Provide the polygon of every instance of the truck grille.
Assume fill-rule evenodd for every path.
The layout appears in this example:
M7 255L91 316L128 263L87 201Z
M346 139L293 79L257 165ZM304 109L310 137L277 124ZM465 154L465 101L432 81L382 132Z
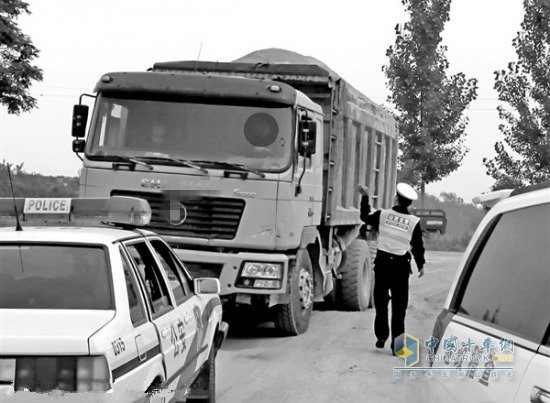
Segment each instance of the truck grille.
M184 265L189 271L193 278L199 278L204 277L217 278L219 279L221 272L223 268L223 264L215 263L196 262L182 261Z
M111 192L111 196L126 196L143 198L148 201L152 211L152 218L148 228L162 235L214 239L233 239L236 235L245 205L244 199L198 196L179 199L179 203L186 209L186 218L180 223L181 214L176 212L176 218L170 211L170 205L163 195L144 192L115 191Z

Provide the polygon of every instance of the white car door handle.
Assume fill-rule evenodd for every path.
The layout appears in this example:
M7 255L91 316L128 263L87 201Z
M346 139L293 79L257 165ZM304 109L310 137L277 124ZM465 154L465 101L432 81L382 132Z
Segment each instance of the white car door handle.
M185 323L189 323L191 320L191 316L186 316L185 315L184 320Z
M171 328L167 327L163 329L162 328L161 335L164 338L166 338L170 336L170 329Z
M529 400L533 403L550 403L550 392L549 392L538 387L534 387L531 394L531 399Z

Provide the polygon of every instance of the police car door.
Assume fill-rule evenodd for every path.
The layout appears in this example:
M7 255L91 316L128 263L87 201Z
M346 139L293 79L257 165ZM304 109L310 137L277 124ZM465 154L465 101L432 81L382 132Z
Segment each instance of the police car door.
M189 385L197 369L197 360L203 348L203 341L205 336L206 326L203 321L204 305L202 299L193 293L186 277L180 265L178 258L174 255L169 247L159 238L148 238L149 242L154 250L159 261L168 277L169 282L177 304L176 311L178 312L178 330L177 334L182 342L180 354L181 378L178 384L178 388ZM184 318L181 322L179 318Z
M183 317L179 311L175 309L175 304L169 290L165 275L157 262L157 258L144 240L125 242L126 248L136 267L138 274L151 303L152 319L159 336L161 351L164 358L166 374L166 386L180 375L183 362L182 356L185 352L184 346Z
M149 320L147 308L147 300L143 294L136 275L127 256L121 247L118 254L120 256L125 280L128 299L128 321L120 333L120 337L116 337L111 343L113 347L112 358L110 360L113 379L115 389L145 391L154 380L148 377L156 375L151 373L151 366L156 364L154 359L160 352L159 341L155 326Z
M536 353L545 336L550 318L547 301L550 273L548 269L550 228L544 218L550 216L550 205L540 205L509 211L497 216L484 235L480 237L463 274L461 282L457 287L452 308L457 309L442 338L438 353L452 355L454 348L461 354L475 352L482 355L482 361L465 363L460 366L455 363L441 365L456 370L448 376L457 379L440 380L446 399L452 395L451 401L466 401L474 396L479 400L511 401L517 395L520 382L525 381L527 368L534 363ZM529 399L528 391L518 401ZM531 390L538 384L532 383Z

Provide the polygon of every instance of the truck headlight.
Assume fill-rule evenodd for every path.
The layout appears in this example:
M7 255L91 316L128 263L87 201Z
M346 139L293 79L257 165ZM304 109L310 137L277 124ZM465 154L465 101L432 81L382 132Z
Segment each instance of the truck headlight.
M236 287L271 289L280 289L282 285L282 280L284 272L284 267L283 263L253 262L244 262L240 275L236 283Z
M271 263L249 262L245 262L241 273L241 277L246 278L273 279L282 279L283 269L283 265L280 263Z

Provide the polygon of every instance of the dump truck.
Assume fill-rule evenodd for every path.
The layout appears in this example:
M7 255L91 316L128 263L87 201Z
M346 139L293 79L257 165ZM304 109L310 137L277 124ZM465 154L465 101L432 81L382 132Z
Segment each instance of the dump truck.
M395 194L398 139L396 123L391 114L355 89L336 73L321 63L307 63L208 62L190 61L162 62L143 72L115 72L102 75L95 88L95 102L86 139L88 108L80 102L73 110L73 151L82 155L83 165L80 181L80 197L134 196L146 199L154 212L148 228L163 236L189 270L197 277L214 277L220 280L224 311L242 312L251 307L267 316L284 335L298 335L308 328L314 303L329 300L346 310L366 310L372 303L372 258L374 244L358 236L360 227L358 183L368 186L372 205L376 208L388 208Z
M441 235L445 234L447 225L447 221L446 214L445 210L441 209L419 208L409 208L409 212L414 215L420 218L420 223L422 230L432 234L437 232Z

